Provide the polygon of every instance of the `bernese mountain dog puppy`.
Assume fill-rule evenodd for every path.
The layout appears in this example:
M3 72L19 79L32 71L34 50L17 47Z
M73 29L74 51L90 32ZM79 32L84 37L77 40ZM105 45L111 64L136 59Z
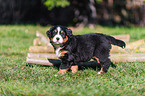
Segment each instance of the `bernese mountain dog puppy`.
M111 44L119 46L123 48L125 48L126 44L122 41L114 38L114 37L107 35L99 33L93 33L82 35L74 35L72 34L72 30L67 28L63 26L52 26L46 33L50 40L50 42L54 48L56 53L57 59L58 57L61 61L61 64L59 70L59 72L54 76L56 76L59 74L65 74L70 68L72 71L72 73L74 73L78 71L78 65L76 65L80 62L86 62L92 59L96 60L101 66L101 69L99 73L98 71L98 74L105 73L108 71L109 67L111 64L111 62L109 58L109 53L111 48Z

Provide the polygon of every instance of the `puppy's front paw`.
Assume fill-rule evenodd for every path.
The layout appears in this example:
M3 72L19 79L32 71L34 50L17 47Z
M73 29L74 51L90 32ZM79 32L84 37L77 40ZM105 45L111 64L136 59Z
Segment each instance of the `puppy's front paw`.
M101 71L96 74L105 74L103 73L105 72Z
M71 66L72 73L76 73L78 70L78 65L75 65Z
M60 74L62 75L66 74L66 73L69 68L65 69L59 69L59 72L58 72L54 75L57 76Z

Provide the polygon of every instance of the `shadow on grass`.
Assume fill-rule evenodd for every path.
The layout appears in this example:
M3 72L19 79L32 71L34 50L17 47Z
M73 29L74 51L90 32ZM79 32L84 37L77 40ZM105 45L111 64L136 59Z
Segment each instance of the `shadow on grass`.
M100 64L95 61L91 61L87 62L81 62L78 64L79 70L90 69L96 70L100 70L101 68ZM48 63L49 61L53 66L59 70L59 67L61 63L61 61L56 59L48 59ZM45 65L37 64L38 66L43 67L49 67L49 65ZM112 62L111 64L111 67L116 68L116 64L115 66ZM30 64L27 65L33 67L33 65L32 64L28 65Z

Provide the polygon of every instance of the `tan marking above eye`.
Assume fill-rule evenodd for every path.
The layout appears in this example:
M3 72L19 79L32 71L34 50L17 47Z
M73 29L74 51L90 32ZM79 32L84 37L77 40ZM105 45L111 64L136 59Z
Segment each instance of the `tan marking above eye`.
M57 31L58 30L55 30L55 34Z
M63 31L60 32L63 33Z

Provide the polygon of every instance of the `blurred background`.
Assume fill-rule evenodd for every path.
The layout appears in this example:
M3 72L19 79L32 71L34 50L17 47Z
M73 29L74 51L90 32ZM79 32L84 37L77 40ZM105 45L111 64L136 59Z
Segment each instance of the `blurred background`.
M145 0L0 0L0 24L30 24L51 25L55 25L76 26L88 26L93 28L96 24L113 26L116 25L130 26L131 25L140 26L144 27L145 25Z

